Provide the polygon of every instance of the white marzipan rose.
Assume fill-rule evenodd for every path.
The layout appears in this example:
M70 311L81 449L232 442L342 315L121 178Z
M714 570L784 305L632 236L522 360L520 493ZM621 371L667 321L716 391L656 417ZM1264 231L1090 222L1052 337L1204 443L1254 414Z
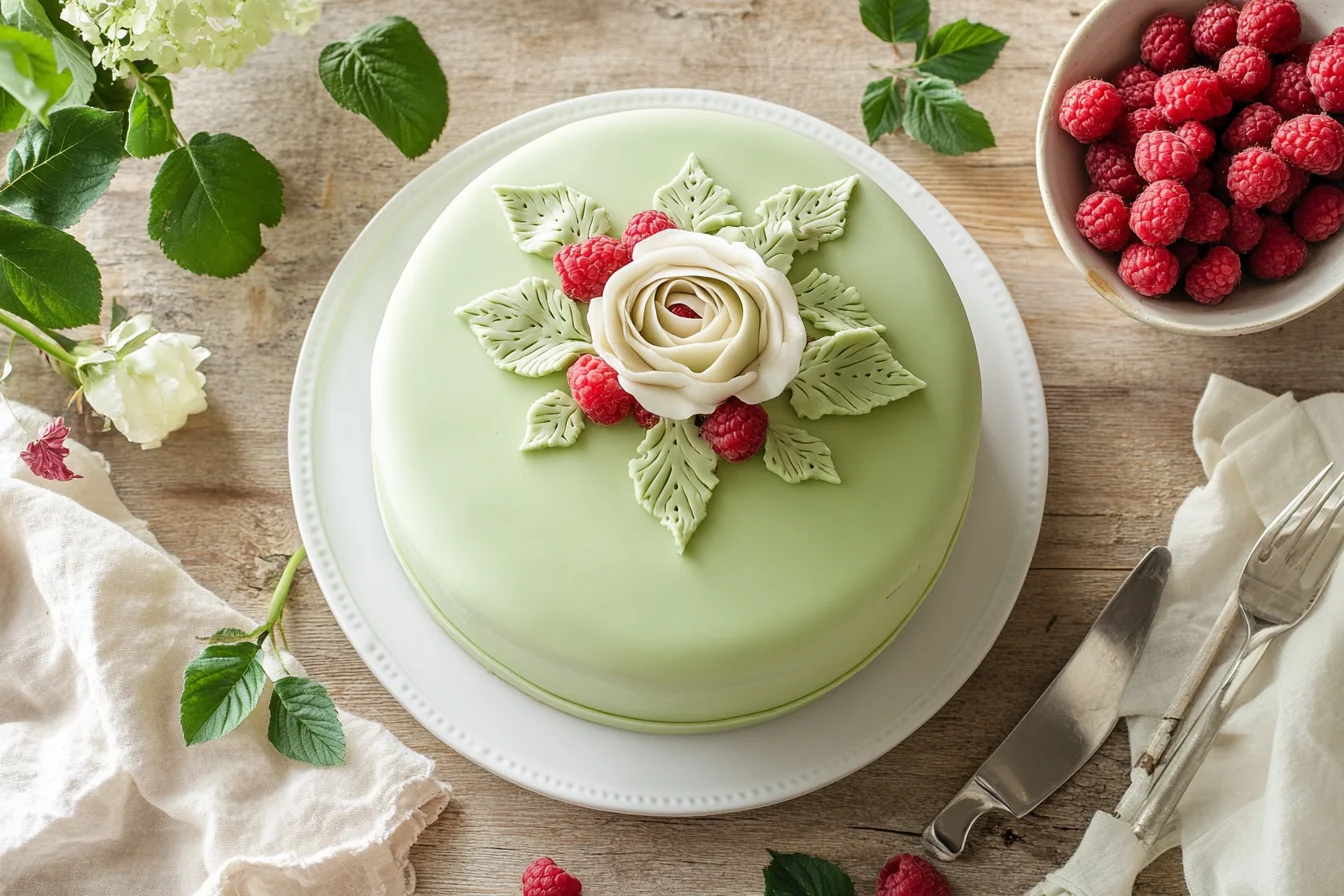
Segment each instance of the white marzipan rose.
M201 346L199 337L177 333L160 333L154 330L150 314L138 314L126 320L109 333L104 347L79 359L77 370L84 397L96 412L104 416L130 441L146 449L158 447L166 436L184 425L188 417L206 409L205 376L196 369L211 354Z
M681 230L665 230L636 244L632 262L616 271L607 282L603 295L589 303L588 322L598 354L618 372L620 384L650 413L677 420L712 412L722 401L734 396L748 404L759 404L780 394L797 373L807 337L793 288L784 274L767 266L754 249L711 235ZM680 317L668 308L682 303L701 316L697 319Z

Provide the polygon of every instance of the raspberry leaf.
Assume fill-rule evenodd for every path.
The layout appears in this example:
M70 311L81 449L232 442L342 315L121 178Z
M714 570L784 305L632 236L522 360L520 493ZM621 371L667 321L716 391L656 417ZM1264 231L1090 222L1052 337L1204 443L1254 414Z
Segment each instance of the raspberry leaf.
M654 195L654 208L669 215L680 229L709 233L713 233L726 226L741 225L741 211L732 203L730 191L718 184L709 176L696 156L692 153L675 179L657 190Z
M806 321L821 331L838 332L843 330L866 327L880 333L885 329L871 314L863 303L856 289L844 285L840 278L815 270L793 286L798 299L800 315Z
M198 133L185 145L174 150L165 158L151 190L148 232L169 259L195 273L227 278L245 272L263 253L260 226L275 227L284 212L283 185L277 169L248 142L234 135Z
M166 77L156 75L145 78L145 84L138 83L130 102L129 119L125 140L125 150L134 157L144 159L170 152L177 146L175 129L172 121L150 94L150 89L170 114L173 107L173 99L171 83Z
M768 425L764 450L764 461L767 468L786 482L795 484L812 479L834 484L841 482L832 459L830 449L822 440L802 429L775 423Z
M542 186L498 186L494 188L497 200L506 217L513 239L524 251L552 259L562 246L609 233L611 223L606 211L587 195L560 184Z
M39 35L50 41L58 71L70 74L70 85L51 107L57 109L82 105L88 101L96 83L97 76L88 48L60 31L54 24L40 0L0 0L0 20L23 31Z
M637 456L629 462L629 473L634 482L636 498L640 505L673 534L679 553L683 552L692 535L707 515L707 506L718 480L714 472L718 459L691 420L672 421L662 418L649 429L637 450Z
M14 130L23 122L26 111L24 107L8 93L0 88L0 134Z
M584 314L587 306L569 299L564 293L538 278L526 278L511 288L492 291L457 309L456 314L466 321L482 346L500 368L523 376L537 377L563 370L581 354L593 352Z
M942 77L930 76L911 83L908 89L902 126L911 137L946 155L957 155L993 147L995 142L992 132L984 115L970 106L952 81Z
M73 79L70 73L59 68L52 41L40 35L5 24L0 24L0 89L6 92L24 108L42 122L46 123L48 111L70 90Z
M48 126L33 120L22 133L8 157L7 181L0 189L0 204L31 220L61 229L71 227L106 191L121 162L123 114L84 107L75 107L52 112Z
M855 891L852 881L844 871L829 861L802 854L782 854L770 850L771 862L764 868L765 896L854 896Z
M407 158L415 158L426 152L443 132L449 113L448 85L437 58L413 23L399 16L388 16L347 39L324 46L319 58L319 75L324 86L339 106L368 118Z
M869 83L866 88L861 101L861 109L863 120L870 144L875 143L881 136L895 132L901 125L904 102L900 92L904 83L889 76Z
M930 13L929 0L860 0L860 13L863 24L870 32L887 43L908 43L922 41L928 32Z
M186 667L180 703L180 722L185 744L192 745L217 739L237 727L255 707L267 679L258 657L259 647L254 642L211 644Z
M326 688L308 678L288 676L276 680L270 700L270 718L268 728L268 738L277 751L290 758L318 766L333 766L345 764L346 744L337 711Z
M789 386L791 406L798 415L806 419L817 419L825 415L861 415L924 388L925 383L905 369L894 359L889 347L878 332L870 328L856 328L817 339L808 344L802 355L799 372Z
M98 323L102 306L101 277L95 261L85 247L66 232L0 210L0 308L19 315L32 323L48 328L59 329Z
M570 394L560 390L555 390L536 400L528 411L525 435L519 450L528 451L544 448L567 447L576 442L584 427L584 417L577 403Z
M929 75L945 78L956 84L963 84L976 80L991 68L1009 39L1007 35L990 26L962 19L941 27L921 46L919 59L913 66Z

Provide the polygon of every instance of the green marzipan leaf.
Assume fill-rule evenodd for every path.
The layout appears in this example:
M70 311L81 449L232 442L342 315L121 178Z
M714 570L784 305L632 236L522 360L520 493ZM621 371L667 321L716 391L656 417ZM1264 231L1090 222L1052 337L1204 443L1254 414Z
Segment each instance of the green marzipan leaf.
M494 190L515 242L525 251L552 259L563 245L582 241L609 232L611 225L607 212L588 196L561 184L531 187L497 186Z
M671 421L664 418L649 429L637 450L637 456L629 462L629 471L634 484L636 501L673 534L679 554L683 552L692 535L707 514L707 506L717 482L715 454L691 420Z
M946 155L958 155L993 147L995 142L991 129L983 114L969 106L953 82L944 78L931 76L911 83L907 92L903 127L911 137Z
M788 222L799 241L799 251L810 251L816 249L819 243L837 239L844 234L848 200L859 179L856 175L818 187L791 186L764 200L757 208L757 213L767 225L773 222Z
M584 427L584 418L581 410L570 394L560 390L555 390L538 399L529 409L525 434L520 450L527 451L544 448L567 447L575 443Z
M97 78L88 48L60 31L54 24L40 0L0 0L0 16L6 24L44 37L51 41L58 71L70 73L71 84L51 108L58 109L81 105L88 101Z
M290 676L276 680L271 697L268 738L277 751L290 758L318 766L333 766L345 764L346 744L336 709L325 687L309 679Z
M815 270L793 286L799 302L799 312L803 319L822 331L838 332L843 330L866 327L882 333L885 329L867 310L856 289L844 285L840 278Z
M500 368L523 376L538 377L565 369L580 354L593 352L583 310L588 306L570 300L564 293L538 278L527 278L509 289L494 290L457 309L456 314L468 323L481 344Z
M449 115L448 84L437 58L413 23L399 16L390 16L362 30L349 39L327 45L320 53L319 74L324 86L339 106L368 118L407 158L415 158L426 152L442 133Z
M798 415L806 419L816 419L827 414L861 415L925 387L925 383L906 370L893 358L889 346L874 329L858 328L819 338L808 344L803 353L798 374L789 386L791 406Z
M713 233L726 226L741 225L742 216L740 210L732 203L730 191L713 181L692 152L675 179L657 190L654 195L654 208L668 214L680 229L708 233Z
M905 43L921 41L927 34L930 15L930 0L859 0L860 14L864 25L872 34L889 43Z
M792 226L786 221L767 221L748 227L733 227L725 228L719 232L719 236L730 241L742 242L760 254L767 265L783 273L787 274L791 268L794 254L801 250L801 245Z
M128 153L137 158L149 158L172 151L176 146L175 134L170 120L153 100L143 85L137 84L129 108L129 123L126 131L125 148ZM146 79L169 113L173 108L173 99L171 83L166 77L154 75Z
M825 860L802 854L781 854L771 850L771 863L764 868L765 896L854 896L854 885L846 873L837 866Z
M123 114L80 106L52 112L47 127L36 121L30 123L18 140L8 156L7 182L0 189L0 204L29 219L61 229L69 228L101 197L111 182L121 161Z
M255 707L265 683L265 674L257 655L259 650L256 643L211 644L186 667L180 703L180 721L185 744L192 745L217 739L237 727Z
M99 268L86 248L66 232L0 210L0 307L45 328L60 329L98 323L103 301Z
M812 479L834 484L841 482L833 462L830 449L822 440L802 429L771 422L768 427L764 449L764 461L767 468L788 483L793 484Z
M263 253L260 226L275 227L284 212L283 184L277 169L248 142L233 135L197 133L187 145L173 150L162 164L151 191L148 231L167 257L189 271L219 277L233 277L246 271Z
M71 73L59 69L52 40L42 36L7 25L0 24L0 90L6 91L22 106L44 123L47 118L47 113L70 89L73 79Z
M1007 35L990 26L963 19L943 26L929 38L915 67L928 74L945 78L957 84L962 84L974 81L990 69L1009 39Z
M903 111L903 100L899 91L899 85L891 76L868 83L861 101L861 110L864 124L870 144L874 143L882 136L893 132L899 128Z

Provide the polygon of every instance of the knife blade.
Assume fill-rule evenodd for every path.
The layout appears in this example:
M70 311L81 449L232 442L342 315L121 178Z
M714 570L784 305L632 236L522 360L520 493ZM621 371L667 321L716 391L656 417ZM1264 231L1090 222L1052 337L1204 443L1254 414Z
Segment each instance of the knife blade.
M1118 722L1120 700L1145 643L1170 569L1171 555L1165 547L1157 547L1148 552L1109 601L1072 657L1029 711L982 766L925 830L923 837L926 848L938 859L950 862L961 854L973 823L986 812L997 809L1022 818L1071 778L1101 746Z

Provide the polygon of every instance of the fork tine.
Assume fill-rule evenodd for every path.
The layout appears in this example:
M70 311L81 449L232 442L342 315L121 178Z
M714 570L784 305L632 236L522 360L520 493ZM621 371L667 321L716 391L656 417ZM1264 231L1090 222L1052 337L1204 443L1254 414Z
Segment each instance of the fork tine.
M1274 544L1282 530L1326 477L1333 469L1335 463L1331 462L1319 473L1311 481L1271 523L1262 535L1255 548L1255 554L1260 562L1267 561L1274 548Z
M1321 526L1313 537L1309 546L1304 545L1302 549L1305 553L1300 565L1304 576L1310 568L1317 553L1321 547L1331 535L1334 522L1344 508L1344 499L1341 499L1326 516ZM1321 570L1314 578L1307 590L1311 592L1319 591L1335 565L1334 558L1324 564ZM1341 546L1337 542L1333 549L1334 553L1338 555Z
M1343 473L1330 484L1308 512L1302 515L1290 537L1287 537L1285 562L1291 563L1296 550L1313 523L1320 514L1322 509L1344 481Z

